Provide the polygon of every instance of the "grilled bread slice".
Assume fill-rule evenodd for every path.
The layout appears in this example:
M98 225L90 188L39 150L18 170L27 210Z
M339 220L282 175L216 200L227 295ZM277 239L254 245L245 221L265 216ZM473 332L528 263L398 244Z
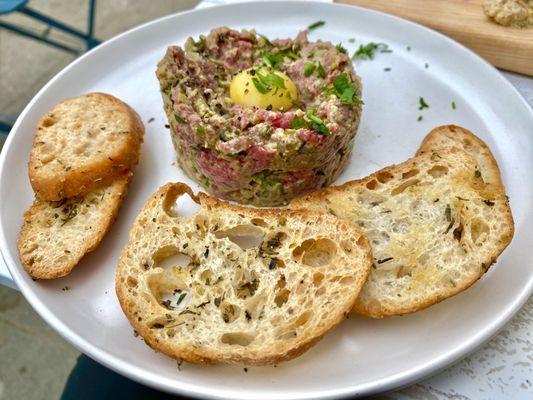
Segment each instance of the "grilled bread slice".
M116 275L116 290L122 309L133 326L149 346L174 358L196 363L241 363L249 365L261 365L280 362L296 357L310 348L349 313L368 275L372 262L368 241L358 228L329 215L310 211L270 210L246 208L225 202L201 193L197 196L184 184L166 184L149 199L131 228L128 242L121 254ZM181 210L173 206L181 195L188 195L201 206L193 216L180 216Z
M426 152L401 164L385 168L365 178L320 191L291 203L289 207L327 211L360 227L371 242L374 264L370 275L354 307L354 312L375 318L410 313L423 309L466 289L482 276L511 241L514 231L514 226L510 208L502 186L495 180L492 184L484 180L485 172L472 156L460 147L426 148Z
M111 226L116 217L118 210L127 191L131 177L131 173L117 179L109 187L95 189L90 193L81 198L74 198L53 202L36 199L31 207L24 215L24 222L18 242L19 257L24 268L34 279L50 279L67 275L78 263L85 254L95 249Z
M468 130L459 126L453 125L446 125L440 126L432 130L425 138L416 154L419 155L432 150L439 150L454 147L458 147L469 153L473 157L475 158L484 181L485 182L493 185L494 190L500 190L504 193L504 189L498 165L489 147L483 141Z
M36 195L42 200L58 201L64 198L81 196L98 187L107 186L116 178L128 172L137 164L144 133L144 127L135 111L118 99L110 95L102 93L92 93L64 100L43 116L37 127L29 162L29 175L31 184Z

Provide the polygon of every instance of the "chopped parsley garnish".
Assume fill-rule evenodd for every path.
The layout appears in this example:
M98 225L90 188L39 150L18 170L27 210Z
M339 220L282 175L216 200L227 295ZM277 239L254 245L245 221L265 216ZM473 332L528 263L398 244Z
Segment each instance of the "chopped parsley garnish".
M177 122L182 124L187 122L185 120L185 119L180 116L176 114L175 117L175 118Z
M321 21L323 20L319 21L318 21L312 24L307 27L307 30L310 31L314 30L320 27L325 25L325 21Z
M255 75L252 79L253 84L259 92L264 94L269 92L273 87L277 88L286 89L283 78L275 73L269 72L265 74L260 74L259 70L255 70Z
M64 286L62 289L62 291L69 291L71 288L68 286Z
M314 115L316 111L315 109L309 109L306 114L309 119L310 119L311 123L311 128L316 132L323 135L331 137L332 135L322 119Z
M388 72L392 70L391 69L390 67L386 67L385 69L384 67L384 71Z
M342 46L342 43L340 43L336 45L336 49L342 53L346 54L347 53L347 49Z
M373 59L376 52L385 53L389 53L393 51L389 49L388 44L371 42L365 45L360 45L358 49L353 56L352 59L359 59L363 60L368 59Z
M429 68L429 64L428 63L424 63L426 64L424 65L426 69Z
M316 66L312 63L307 63L304 68L303 71L303 75L306 77L310 76L314 71L316 68Z
M259 34L257 35L262 38L265 42L268 45L273 46L273 45L269 39L265 35Z
M423 117L421 114L417 119L417 121L420 121L418 122L422 121Z
M420 97L419 100L419 110L423 110L425 108L429 108L429 106L426 102L423 97Z
M327 74L322 64L319 61L317 68L317 73L320 78L324 78L328 75Z
M351 38L349 39L348 40L349 43L353 43L357 40L355 38Z
M253 80L252 81L257 90L261 93L264 94L268 93L271 89L268 85L265 84L257 78L255 77L251 79Z
M298 117L295 116L291 122L290 128L293 129L298 129L307 128L307 123L304 118Z
M196 132L197 134L202 135L206 133L206 130L204 126L200 124L199 123L196 127Z
M406 49L408 52L411 51L411 46L407 46Z
M282 56L290 58L294 60L298 60L300 58L298 54L295 53L295 52L288 48L288 49L283 50L278 54L284 55Z
M343 72L333 79L333 87L327 90L328 92L336 95L339 99L341 104L351 105L356 104L363 104L362 100L356 95L356 90L354 85L348 78L347 72Z
M456 104L453 100L451 103L451 108L455 110L456 108Z
M259 79L260 79L265 83L270 86L279 88L284 89L286 89L283 78L280 76L274 73L269 73L265 75L258 73L257 75Z
M265 51L262 55L262 57L263 61L266 66L274 68L279 64L283 62L284 55L280 54L274 54L266 52Z

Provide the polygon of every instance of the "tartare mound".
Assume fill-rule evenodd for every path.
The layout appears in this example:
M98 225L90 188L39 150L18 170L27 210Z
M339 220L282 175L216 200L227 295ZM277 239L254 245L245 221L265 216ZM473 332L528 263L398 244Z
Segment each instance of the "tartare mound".
M226 28L218 28L196 41L189 37L184 47L170 46L158 66L157 73L174 146L178 155L178 162L187 175L200 184L209 192L219 197L243 203L265 206L281 205L291 199L329 185L345 167L350 157L361 113L361 83L345 50L328 42L309 42L305 30L294 39L280 39L271 41L253 31L237 31ZM299 95L290 109L277 111L268 106L264 109L234 104L229 94L229 88L233 77L240 72L254 67L277 71L289 77L296 86Z

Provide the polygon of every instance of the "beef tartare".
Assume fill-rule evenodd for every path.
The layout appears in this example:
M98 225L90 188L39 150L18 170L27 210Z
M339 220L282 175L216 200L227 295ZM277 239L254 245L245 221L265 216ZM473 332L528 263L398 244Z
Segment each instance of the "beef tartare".
M328 42L309 42L305 30L294 39L269 40L253 31L237 31L226 28L218 28L196 41L189 37L184 47L170 46L158 65L157 74L179 164L187 174L214 195L239 202L263 206L281 205L291 199L330 184L344 168L350 157L361 111L361 83L345 50Z

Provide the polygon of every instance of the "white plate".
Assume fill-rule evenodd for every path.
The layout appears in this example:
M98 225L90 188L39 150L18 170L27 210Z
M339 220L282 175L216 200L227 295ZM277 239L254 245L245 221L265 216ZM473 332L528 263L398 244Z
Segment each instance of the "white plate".
M68 66L43 88L21 114L2 152L0 167L0 241L2 253L19 288L37 311L48 323L83 352L120 373L148 385L171 392L205 397L269 399L288 398L328 398L366 394L391 389L412 382L444 367L471 351L496 332L519 308L533 291L533 273L530 251L533 228L533 131L533 114L523 99L495 69L458 44L437 33L400 19L364 9L318 3L237 4L173 15L139 27L105 43ZM246 374L241 367L200 367L186 364L179 372L175 361L155 353L134 336L114 294L114 272L119 252L126 241L128 228L143 203L159 186L169 181L184 181L196 187L173 163L174 155L154 72L156 64L169 44L182 44L189 35L196 37L221 24L237 28L254 28L271 37L294 37L300 29L319 19L326 20L326 25L311 34L311 38L342 42L352 52L359 44L371 41L388 43L394 51L355 65L363 80L365 105L351 165L338 181L360 177L385 165L403 161L414 153L425 134L436 125L454 123L470 129L490 144L501 167L516 222L516 233L512 243L485 277L466 292L417 314L381 320L351 318L304 355L293 361L274 367L252 368ZM33 196L28 180L26 165L35 126L41 115L61 99L90 91L105 91L117 96L133 106L146 122L153 116L156 121L146 124L147 131L140 164L130 191L116 223L100 247L85 258L69 277L50 282L33 282L24 272L17 259L16 241L24 210L28 208ZM430 105L429 109L418 111L419 96L423 96ZM352 36L358 40L354 45L347 41ZM458 105L456 111L451 108L452 100ZM66 284L71 291L61 291Z

